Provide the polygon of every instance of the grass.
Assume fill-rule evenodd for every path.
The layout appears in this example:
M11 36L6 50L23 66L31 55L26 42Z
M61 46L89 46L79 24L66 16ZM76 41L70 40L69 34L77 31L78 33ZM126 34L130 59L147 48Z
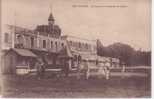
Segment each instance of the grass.
M66 78L63 77L59 78L47 77L43 79L39 80L34 76L18 76L4 75L3 78L3 86L2 91L3 97L13 97L17 98L22 97L38 97L45 98L49 97L64 98L62 97L78 98L101 97L106 97L110 98L115 97L117 98L122 97L150 97L151 95L150 80L143 78L123 78L125 79L119 78L115 78L115 77L108 80L95 78L91 78L88 80L83 79L77 80L74 76Z

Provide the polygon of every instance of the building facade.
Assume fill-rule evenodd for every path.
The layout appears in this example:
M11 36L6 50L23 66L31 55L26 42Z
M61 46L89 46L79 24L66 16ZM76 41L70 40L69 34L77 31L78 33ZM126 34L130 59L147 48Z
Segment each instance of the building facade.
M84 65L87 60L90 66L91 64L91 67L96 67L97 53L96 45L96 41L94 40L92 40L84 39L72 36L64 35L66 36L62 36L62 39L66 40L67 44L69 47L71 54L72 52L73 58L73 59L69 61L71 61L70 64L69 63L71 69L75 69L75 71L78 67L80 63L81 68L84 68Z
M104 57L103 58L97 55L97 44L96 40L91 40L80 38L73 36L64 35L63 37L61 34L61 30L59 26L55 24L55 20L52 14L52 12L49 16L47 25L39 25L33 30L28 29L13 25L5 25L3 26L1 36L2 34L2 47L3 53L2 58L3 60L2 65L2 69L3 71L8 73L9 72L15 73L15 71L19 68L25 68L32 69L36 68L34 66L36 61L38 57L43 59L46 64L46 68L51 69L57 68L61 68L66 64L68 64L69 70L77 70L80 64L80 68L84 69L87 63L88 63L89 67L92 68L97 68L98 64L98 62L101 63L102 61L103 65L102 66L118 67L119 65L119 60L114 58Z
M3 54L2 56L4 60L3 61L3 66L2 68L6 71L8 69L4 69L6 67L14 67L23 66L23 67L27 66L27 68L30 63L31 65L30 61L36 61L34 60L25 61L29 58L28 57L32 57L32 59L34 59L33 55L25 56L22 55L25 53L27 52L35 55L38 57L40 57L47 62L48 66L48 68L55 68L61 65L61 58L60 60L58 56L59 56L62 50L66 48L66 43L65 41L61 39L61 30L58 25L56 25L54 24L54 20L52 14L50 14L48 21L48 25L45 25L37 26L36 29L32 30L25 28L20 27L12 25L5 24L3 27L2 34L1 34L3 39L2 40L2 46ZM22 56L25 64L19 64L17 57L15 57L16 56L21 56L20 58L20 60ZM12 64L7 64L7 61L11 61L8 63L12 63L13 62L15 66L9 66ZM9 55L12 54L14 54L13 55ZM13 57L14 56L14 60L13 58L12 60ZM35 66L30 66L33 67ZM22 54L20 53L24 53ZM13 70L15 70L14 68ZM18 55L15 55L16 54ZM26 62L28 63L25 63Z

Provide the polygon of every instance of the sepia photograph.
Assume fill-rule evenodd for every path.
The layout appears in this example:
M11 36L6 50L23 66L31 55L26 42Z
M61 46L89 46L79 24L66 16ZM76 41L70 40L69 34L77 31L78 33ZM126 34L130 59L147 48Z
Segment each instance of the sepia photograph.
M0 0L1 7L0 44L0 94L2 98L151 98L151 72L152 68L151 63L151 12L152 0Z

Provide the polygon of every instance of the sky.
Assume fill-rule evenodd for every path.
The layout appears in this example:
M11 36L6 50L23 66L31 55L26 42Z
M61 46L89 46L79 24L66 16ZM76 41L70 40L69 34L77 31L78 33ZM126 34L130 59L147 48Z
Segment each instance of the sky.
M31 29L35 29L37 25L48 24L48 18L51 11L55 19L55 23L61 27L62 31L62 35L70 35L79 37L93 40L100 39L103 45L106 46L112 44L116 42L121 42L125 44L129 44L130 45L137 50L141 49L142 50L147 51L151 50L151 16L150 12L151 12L150 8L151 4L150 0L2 0L2 24L10 24L19 26Z

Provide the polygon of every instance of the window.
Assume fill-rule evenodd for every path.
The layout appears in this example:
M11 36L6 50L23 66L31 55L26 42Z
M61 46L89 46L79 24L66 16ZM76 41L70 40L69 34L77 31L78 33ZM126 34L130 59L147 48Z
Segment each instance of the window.
M86 47L84 48L88 49L88 44L86 42Z
M61 43L61 46L64 47L64 43Z
M46 40L43 40L43 48L46 48Z
M81 46L83 50L85 47L84 45L86 44L82 43Z
M75 46L77 46L76 42L73 42L73 46L77 47Z
M56 48L57 51L57 42L55 42Z
M50 44L50 48L53 48L53 41L51 41Z
M75 42L75 47L78 47L78 42Z
M81 43L79 41L79 48L81 48Z
M72 41L70 41L70 45L72 45Z
M31 48L34 47L34 37L31 37Z
M55 45L57 45L57 42L55 42Z
M23 48L24 46L24 36L22 35L16 35L17 44L15 46L18 48Z
M76 61L77 61L78 58L76 54L74 57L75 62Z
M23 44L23 38L24 40L23 35L17 35L17 37L18 43Z
M8 43L9 41L9 34L7 33L5 33L5 40L4 38L5 43Z
M91 51L91 45L88 45L89 51Z

